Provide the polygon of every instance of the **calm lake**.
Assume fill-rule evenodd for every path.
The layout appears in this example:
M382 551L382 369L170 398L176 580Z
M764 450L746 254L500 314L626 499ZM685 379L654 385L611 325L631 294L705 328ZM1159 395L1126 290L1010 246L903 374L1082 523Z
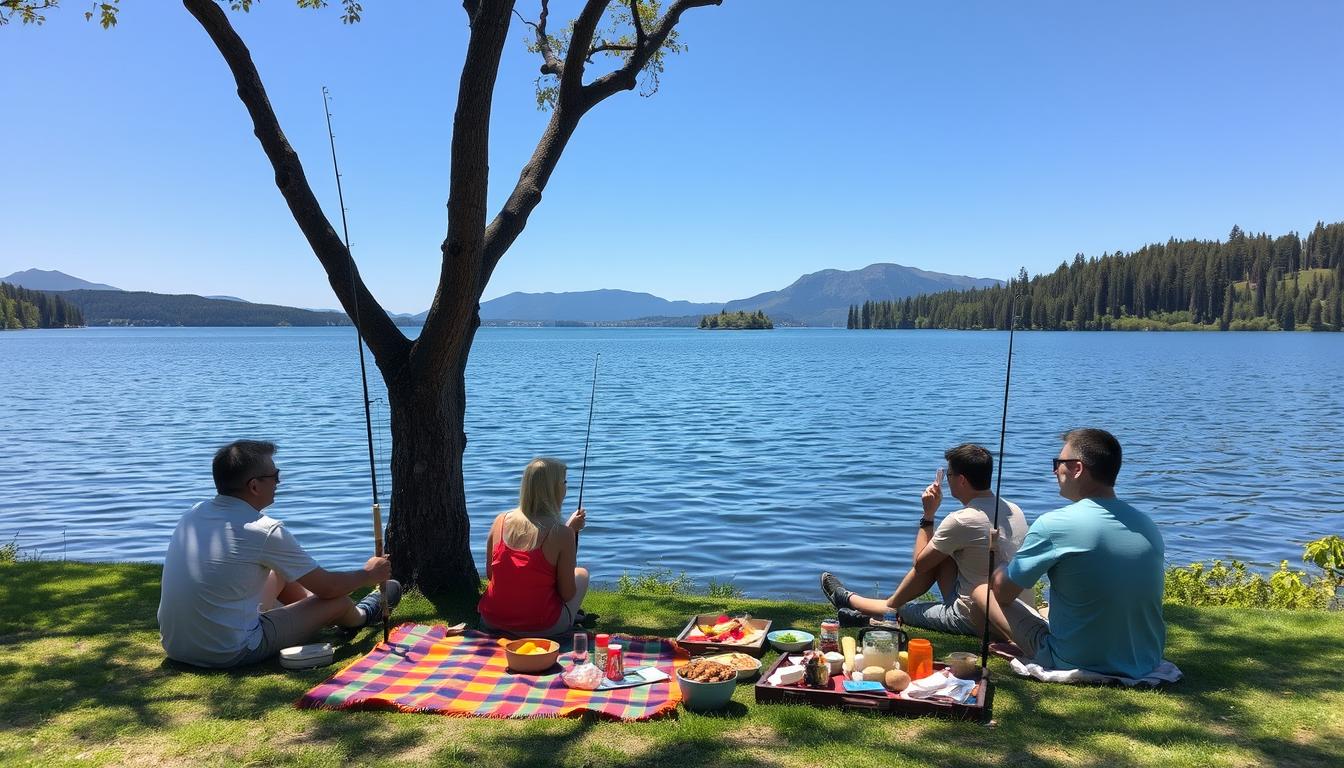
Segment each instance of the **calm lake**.
M601 583L657 568L687 574L698 584L730 580L751 596L801 595L818 600L817 571L830 568L856 588L890 591L910 561L921 489L932 480L945 448L969 440L997 450L1008 334L1002 332L782 330L770 332L704 332L687 329L482 329L469 365L467 492L478 560L490 518L516 503L521 469L534 455L554 455L571 463L569 508L576 499L595 353L602 354L584 499L590 517L579 558ZM218 445L242 437L275 440L284 483L271 510L326 567L354 567L370 555L368 469L355 337L348 329L97 329L0 333L5 393L0 423L0 543L15 541L29 557L159 561L179 514L212 493L209 460ZM1119 494L1153 516L1164 532L1169 564L1232 556L1270 567L1283 558L1298 566L1303 542L1344 530L1344 441L1344 334L1054 333L1017 333L1002 493L1033 518L1062 504L1049 468L1061 430L1094 425L1116 432L1126 450ZM385 404L375 407L380 484L386 504L390 452Z

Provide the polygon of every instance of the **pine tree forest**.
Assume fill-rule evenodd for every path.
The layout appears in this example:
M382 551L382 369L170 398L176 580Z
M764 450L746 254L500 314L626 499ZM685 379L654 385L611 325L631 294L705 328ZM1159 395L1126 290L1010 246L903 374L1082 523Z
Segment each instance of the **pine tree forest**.
M58 328L84 326L84 320L80 310L60 296L24 288L0 282L0 330L43 328Z
M1273 238L1265 233L1248 235L1234 225L1226 241L1176 240L1149 245L1131 253L1115 252L1088 259L1079 254L1050 273L1029 277L1024 269L1008 285L979 290L949 291L890 301L869 301L849 307L848 329L883 328L1008 329L1010 320L1010 294L1018 294L1016 314L1019 328L1054 330L1285 330L1339 331L1344 325L1344 223L1317 224L1304 242L1296 232Z

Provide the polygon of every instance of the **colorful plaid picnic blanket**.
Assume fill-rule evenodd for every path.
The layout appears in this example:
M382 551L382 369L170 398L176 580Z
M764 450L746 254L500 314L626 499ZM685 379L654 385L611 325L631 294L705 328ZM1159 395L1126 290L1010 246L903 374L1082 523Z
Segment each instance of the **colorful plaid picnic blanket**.
M406 623L391 631L390 646L380 643L368 654L305 694L295 705L300 708L349 709L394 709L407 712L500 718L557 717L586 712L624 721L644 720L674 710L682 695L673 680L610 691L582 691L568 688L561 679L559 666L542 675L513 674L506 670L506 655L499 637L471 630L457 637L445 637L444 626ZM620 637L626 648L626 667L655 666L672 675L690 656L669 639Z

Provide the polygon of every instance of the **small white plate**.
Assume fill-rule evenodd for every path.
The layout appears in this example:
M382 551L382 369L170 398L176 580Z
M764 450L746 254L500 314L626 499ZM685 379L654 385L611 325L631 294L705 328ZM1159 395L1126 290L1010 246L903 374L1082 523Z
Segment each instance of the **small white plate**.
M334 647L329 643L317 643L290 647L281 650L280 655L281 666L287 669L296 670L310 669L330 665L334 659Z

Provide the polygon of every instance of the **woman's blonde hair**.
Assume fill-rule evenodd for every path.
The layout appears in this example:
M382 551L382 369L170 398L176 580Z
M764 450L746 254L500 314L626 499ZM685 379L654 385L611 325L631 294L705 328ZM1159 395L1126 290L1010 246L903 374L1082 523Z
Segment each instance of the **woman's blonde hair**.
M552 458L541 457L533 459L525 468L520 487L519 511L531 522L539 528L555 523L561 522L562 504L566 489L567 464Z
M518 507L504 515L503 538L507 545L514 548L531 549L540 545L543 532L563 524L561 505L565 492L567 465L557 460L543 457L532 460L524 470L520 488L520 499Z

